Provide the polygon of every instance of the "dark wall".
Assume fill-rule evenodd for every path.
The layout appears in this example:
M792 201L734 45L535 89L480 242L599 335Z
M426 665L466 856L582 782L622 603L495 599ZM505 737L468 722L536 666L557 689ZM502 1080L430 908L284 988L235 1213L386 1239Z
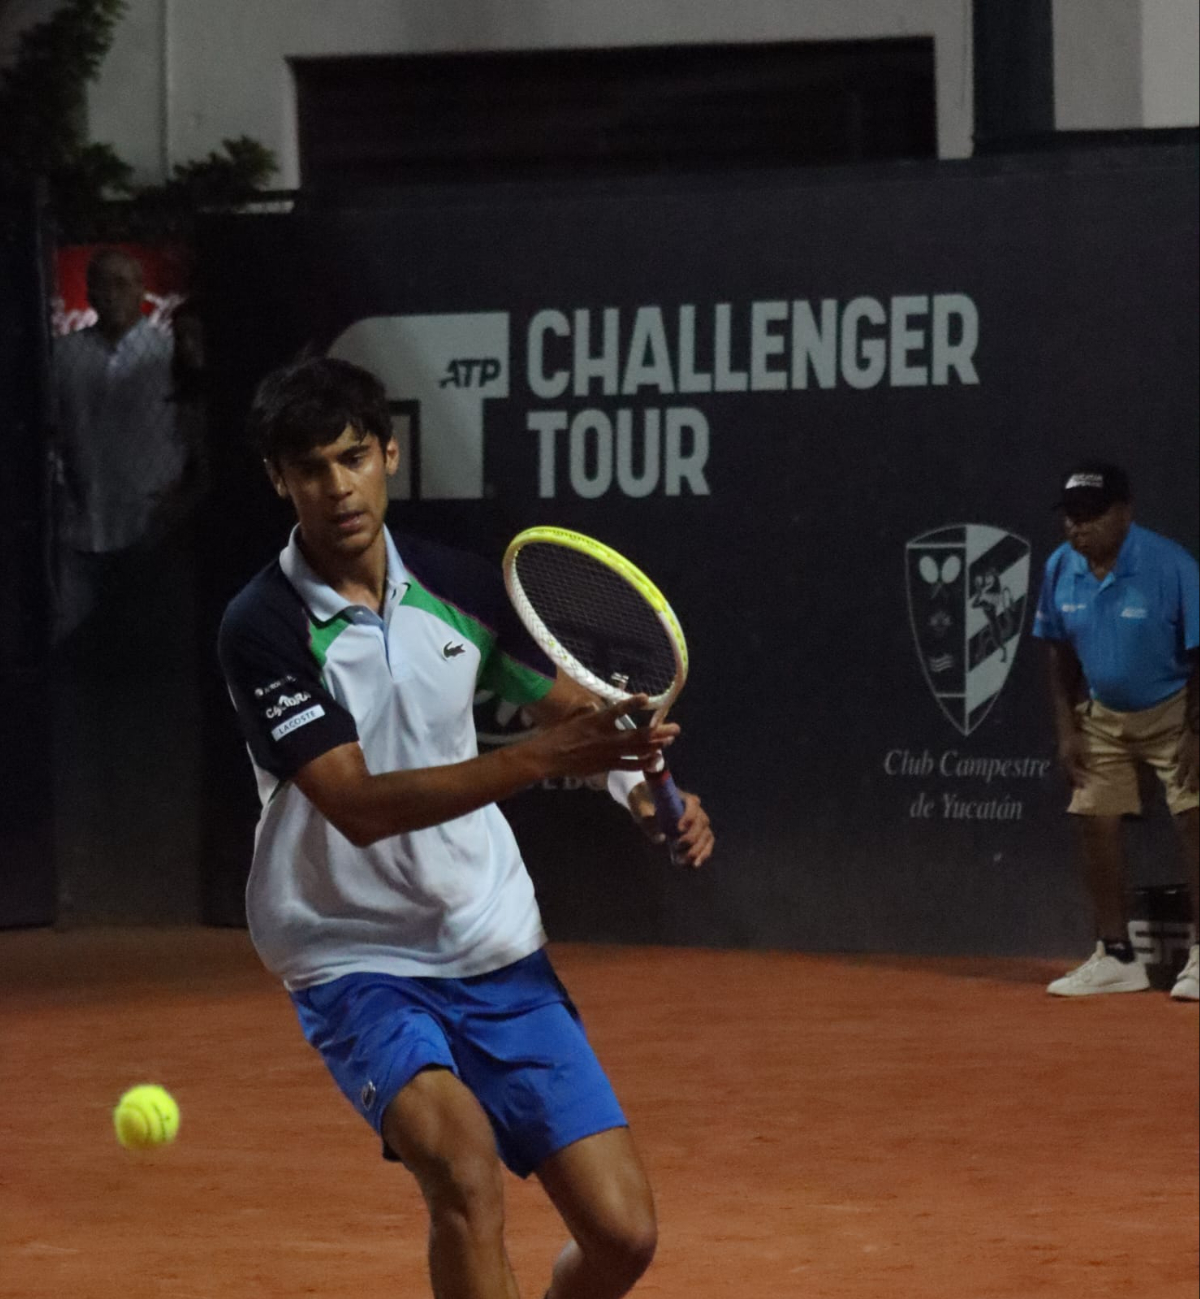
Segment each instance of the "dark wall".
M462 180L536 180L778 166L792 167L900 158L936 157L935 57L932 36L868 40L635 46L605 49L529 50L298 59L291 62L296 84L301 176L306 193L320 195L335 205L362 187Z
M374 366L388 382L402 432L411 426L412 498L395 503L397 519L496 557L518 527L550 521L592 532L629 553L666 591L690 636L694 672L676 712L685 729L674 760L682 782L704 793L721 836L720 853L700 876L676 874L638 842L605 796L586 789L534 790L509 804L555 936L822 949L1053 954L1076 948L1091 929L1074 871L1031 617L1042 564L1060 539L1051 506L1060 470L1081 453L1114 456L1131 468L1141 521L1197 549L1197 169L1194 149L1162 149L769 177L408 193L390 208L212 220L202 242L216 374L217 488L203 537L202 629L283 540L287 522L236 442L251 388L264 371L310 344ZM249 772L211 656L204 669L206 918L236 924L256 809ZM1158 816L1134 830L1135 884L1176 879L1172 847ZM993 573L1003 602L991 620L975 589ZM804 363L804 339L824 323L814 362ZM481 700L481 730L499 725Z
M48 705L49 576L46 555L46 458L44 401L48 330L43 281L38 202L32 193L0 197L0 464L0 588L5 594L5 630L0 639L0 927L49 924L55 911L51 734Z

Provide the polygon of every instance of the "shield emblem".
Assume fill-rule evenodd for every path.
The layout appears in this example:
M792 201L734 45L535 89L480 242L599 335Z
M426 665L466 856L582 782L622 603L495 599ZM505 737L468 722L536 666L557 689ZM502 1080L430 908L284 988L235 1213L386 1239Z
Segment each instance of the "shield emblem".
M923 674L939 707L962 734L967 736L985 719L1009 676L1021 636L1029 588L1030 543L1001 529L981 524L958 524L932 530L906 542L906 583L911 627Z

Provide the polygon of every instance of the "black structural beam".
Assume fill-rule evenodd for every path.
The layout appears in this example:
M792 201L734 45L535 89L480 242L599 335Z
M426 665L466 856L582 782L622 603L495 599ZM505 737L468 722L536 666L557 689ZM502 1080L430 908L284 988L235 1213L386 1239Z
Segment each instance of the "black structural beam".
M1052 0L973 0L974 134L975 154L1020 151L1053 133L1055 127L1054 104L1054 56Z
M53 763L49 660L51 601L48 553L47 407L49 340L44 231L44 201L39 188L15 193L0 192L0 451L4 466L0 476L0 587L6 594L6 628L0 643L0 693L4 716L0 724L0 928L52 924L56 913L53 808Z

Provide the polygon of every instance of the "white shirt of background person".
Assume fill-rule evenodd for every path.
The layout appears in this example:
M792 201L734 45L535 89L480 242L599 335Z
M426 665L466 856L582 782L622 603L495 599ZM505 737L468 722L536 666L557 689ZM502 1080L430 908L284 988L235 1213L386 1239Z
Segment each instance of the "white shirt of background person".
M118 551L136 544L147 532L157 508L179 481L186 465L186 451L177 426L171 367L173 348L171 337L142 317L143 273L137 259L119 250L105 249L95 255L88 267L88 299L97 313L97 324L57 340L54 353L54 392L57 447L65 486L62 541L77 550L98 553Z

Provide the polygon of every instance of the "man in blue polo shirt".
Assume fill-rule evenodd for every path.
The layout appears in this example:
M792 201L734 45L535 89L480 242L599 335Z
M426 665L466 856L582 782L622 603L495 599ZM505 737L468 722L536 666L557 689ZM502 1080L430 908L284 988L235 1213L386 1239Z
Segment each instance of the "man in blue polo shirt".
M1076 996L1145 990L1149 985L1144 967L1136 962L1129 939L1124 887L1123 816L1141 811L1137 766L1150 765L1161 781L1185 856L1195 938L1200 897L1200 782L1198 656L1200 641L1200 587L1196 560L1178 544L1133 523L1129 480L1122 468L1104 461L1087 461L1064 476L1058 506L1063 512L1067 540L1047 561L1033 632L1049 645L1052 706L1060 760L1073 789L1068 811L1076 816L1096 922L1097 945L1090 959L1047 987L1053 995ZM1200 953L1195 943L1171 993L1178 1000L1200 1000Z
M249 422L274 490L294 506L298 523L282 553L232 600L220 629L219 654L258 781L262 807L246 898L251 937L261 957L289 990L303 1031L346 1097L419 1182L430 1217L429 1268L437 1299L507 1299L517 1291L505 1250L501 1161L519 1176L537 1175L566 1223L571 1237L554 1266L549 1299L616 1299L628 1292L648 1266L657 1241L652 1193L620 1107L543 948L546 941L532 884L511 830L495 803L549 777L609 774L609 788L644 821L650 806L640 771L678 732L673 723L619 730L616 719L647 701L604 708L554 668L523 629L507 598L498 568L462 552L389 530L387 481L399 463L385 392L375 376L345 361L315 357L267 376L256 395ZM480 687L529 710L542 729L515 744L479 754L471 706ZM699 867L713 850L709 820L695 795L686 794L680 837L687 863Z

